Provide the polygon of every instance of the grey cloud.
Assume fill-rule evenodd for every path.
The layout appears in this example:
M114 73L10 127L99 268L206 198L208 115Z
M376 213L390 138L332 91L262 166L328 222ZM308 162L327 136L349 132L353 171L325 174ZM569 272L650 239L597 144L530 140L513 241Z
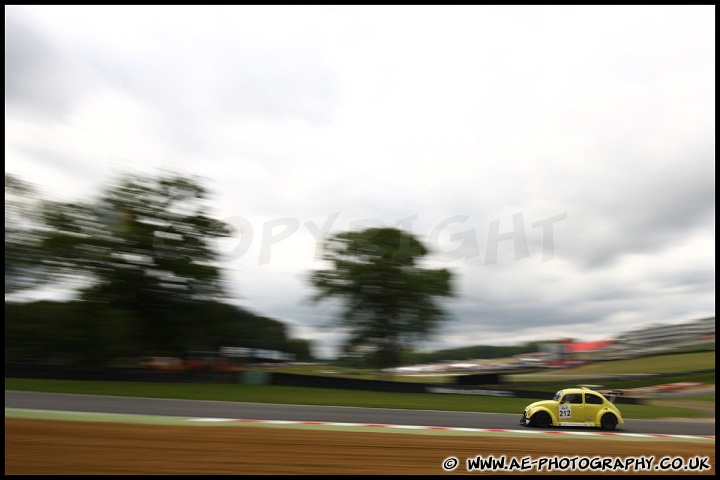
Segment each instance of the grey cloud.
M458 320L447 326L441 333L451 335L455 333L468 336L467 345L489 344L481 338L484 331L486 335L501 336L511 341L518 335L531 328L547 329L547 338L555 338L563 336L566 331L562 327L581 324L591 324L597 322L602 316L602 312L590 311L577 312L551 305L484 304L454 309L454 315ZM574 326L572 331L577 331Z
M201 40L190 42L186 39L178 40L169 37L161 47L138 56L119 56L103 65L104 74L123 90L149 104L168 111L173 118L180 114L197 123L207 119L260 118L296 117L311 123L322 124L330 120L333 110L337 105L340 87L331 69L313 52L302 48L286 47L261 48L236 45L231 41Z
M67 71L68 61L50 40L20 18L6 11L5 24L5 72L6 86L5 93L6 105L17 114L30 117L37 120L60 119L68 112L77 95L77 91Z
M214 60L225 67L223 77L216 77L217 87L217 100L223 110L233 114L250 112L263 115L298 117L309 122L321 125L329 122L339 99L339 84L332 72L313 52L299 48L270 49L227 51Z
M196 156L205 156L216 147L217 126L237 125L239 138L243 138L242 125L248 121L300 121L316 126L326 125L332 118L340 100L340 86L332 71L318 56L299 48L254 48L207 40L176 45L169 39L161 49L135 56L110 55L99 67L108 81L121 91L152 109L161 121L154 124L154 135L181 152ZM251 148L253 140L243 148Z
M607 267L628 254L658 252L682 243L698 228L706 228L714 224L715 202L714 164L710 155L702 154L693 156L684 162L679 160L666 167L661 157L655 164L651 160L643 171L628 170L626 177L609 180L599 179L584 191L583 197L576 197L568 209L568 221L562 225L562 234L558 236L559 249L558 254L591 268Z
M316 125L328 124L339 104L341 92L339 81L332 70L315 51L290 45L270 48L240 46L216 40L174 42L172 36L166 39L167 43L141 54L123 52L92 44L76 46L72 55L59 43L44 35L20 16L8 14L6 18L6 103L17 112L60 120L68 114L81 97L103 82L155 108L169 119L157 133L184 144L197 152L212 142L200 127L203 123L246 118L263 119L298 119Z
M14 145L14 149L28 158L32 158L34 162L44 167L49 172L53 171L78 178L82 178L89 183L94 183L99 180L102 175L103 168L102 159L96 159L95 163L89 164L88 159L76 154L33 143L23 143Z

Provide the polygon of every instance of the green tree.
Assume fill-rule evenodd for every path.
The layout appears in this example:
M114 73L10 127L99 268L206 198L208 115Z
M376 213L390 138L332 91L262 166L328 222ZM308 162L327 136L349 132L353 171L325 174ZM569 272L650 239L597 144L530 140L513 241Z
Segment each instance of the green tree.
M5 362L66 364L90 365L94 366L107 365L113 358L133 356L137 353L133 320L126 311L115 310L111 307L76 301L64 302L41 301L24 303L5 302Z
M6 295L45 285L74 289L78 297L75 301L14 303L7 295L5 331L6 361L98 365L106 365L115 358L151 355L177 355L186 350L216 350L224 346L240 346L293 353L301 360L312 360L311 344L304 340L289 339L285 324L230 304L227 300L218 259L212 240L230 234L228 226L210 217L207 206L208 194L196 178L172 174L153 176L126 176L104 189L98 197L81 202L50 202L40 197L34 186L6 173Z
M37 287L46 282L48 278L42 266L38 249L42 225L41 216L41 204L35 187L12 174L5 173L5 293L10 294Z
M318 290L312 299L316 302L332 298L339 299L344 306L336 323L349 330L349 337L344 348L346 355L369 355L378 369L397 366L402 350L433 335L439 326L448 316L438 303L438 297L452 297L451 272L447 269L421 268L420 261L429 253L425 246L412 235L394 228L371 228L364 230L337 234L326 242L324 257L332 267L311 273L310 282Z
M139 354L170 353L189 348L197 332L197 324L204 320L194 315L192 307L196 302L223 299L225 295L218 254L214 249L213 239L230 235L230 228L222 222L211 218L206 203L209 194L197 178L169 173L157 176L125 176L116 184L109 187L96 200L74 203L49 203L45 212L45 219L50 227L41 246L44 253L43 265L57 276L77 279L81 301L105 305L131 313L138 327Z

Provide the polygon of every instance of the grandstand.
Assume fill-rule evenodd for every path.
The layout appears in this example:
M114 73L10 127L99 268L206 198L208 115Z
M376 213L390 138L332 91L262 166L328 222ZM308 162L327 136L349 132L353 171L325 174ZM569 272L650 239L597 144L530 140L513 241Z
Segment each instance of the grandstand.
M617 336L615 341L630 348L640 348L684 344L692 344L714 341L715 331L715 317L707 317L690 322L678 324L664 325L656 325L631 331Z
M645 355L691 347L704 348L714 348L715 336L715 317L708 317L684 323L667 325L656 325L630 331L616 336L610 340L587 342L575 342L569 339L560 339L539 345L540 352L536 353L532 361L540 366L551 367L568 367L583 361L631 358ZM523 359L528 362L526 354Z

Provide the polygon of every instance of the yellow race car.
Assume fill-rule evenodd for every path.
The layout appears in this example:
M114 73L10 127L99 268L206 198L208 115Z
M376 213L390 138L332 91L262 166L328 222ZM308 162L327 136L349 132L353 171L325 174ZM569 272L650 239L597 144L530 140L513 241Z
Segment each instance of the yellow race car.
M584 386L559 390L552 399L532 403L525 408L520 424L523 426L545 428L553 426L570 426L593 427L611 431L624 423L621 413L614 403L616 397L624 392L617 390L612 390L604 394Z

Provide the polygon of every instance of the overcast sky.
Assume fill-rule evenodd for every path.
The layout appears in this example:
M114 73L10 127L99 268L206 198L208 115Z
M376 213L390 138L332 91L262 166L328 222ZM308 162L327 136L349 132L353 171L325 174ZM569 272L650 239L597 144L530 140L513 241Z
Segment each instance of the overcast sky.
M324 326L338 310L331 304L309 305L308 273L325 265L317 258L322 235L378 225L403 228L417 236L433 251L426 265L453 270L457 297L443 303L452 318L424 348L432 350L477 345L516 345L535 340L568 337L590 342L654 324L682 323L715 314L715 6L5 6L5 169L34 184L48 197L67 200L89 199L121 173L157 173L164 168L202 177L213 194L215 214L245 234L218 244L236 304L288 324L291 336L314 340L317 355L334 355L343 333Z

